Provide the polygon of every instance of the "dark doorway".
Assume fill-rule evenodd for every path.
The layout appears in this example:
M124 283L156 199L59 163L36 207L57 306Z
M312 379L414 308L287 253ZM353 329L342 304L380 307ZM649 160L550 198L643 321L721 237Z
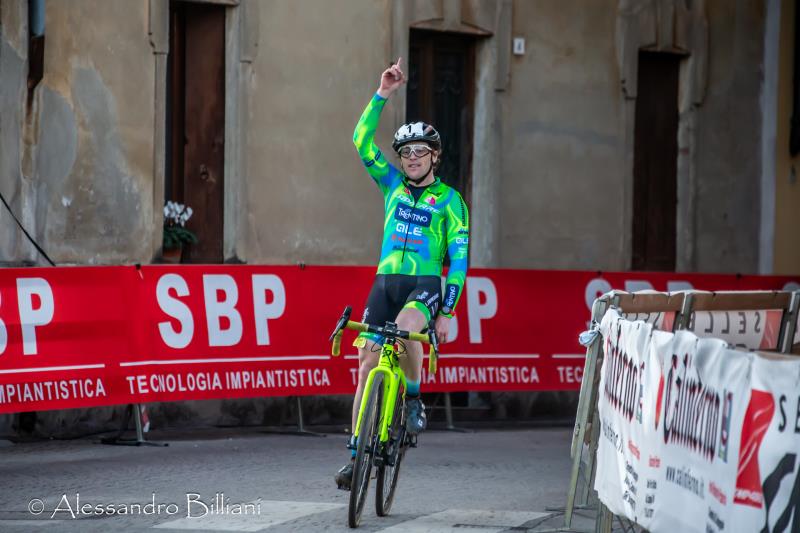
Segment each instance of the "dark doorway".
M634 141L633 238L632 269L638 270L675 271L676 243L677 169L678 143L678 96L680 55L640 51L639 56Z
M165 199L182 203L192 208L194 213L186 226L197 235L199 242L184 250L181 262L202 263L218 263L223 261L224 153L225 93L225 7L210 4L173 1L170 8L170 52L168 60L167 141Z
M469 206L471 194L472 132L475 78L475 38L456 34L416 30L411 30L409 50L409 79L408 84L406 122L423 121L434 125L440 133L443 143L442 161L436 173L445 182L460 192Z

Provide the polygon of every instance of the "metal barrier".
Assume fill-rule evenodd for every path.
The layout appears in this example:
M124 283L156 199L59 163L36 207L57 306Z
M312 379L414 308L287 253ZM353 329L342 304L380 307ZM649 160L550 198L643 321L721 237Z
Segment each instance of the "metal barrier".
M146 415L146 406L142 404L128 404L121 420L121 426L118 433L111 437L106 437L99 440L99 444L137 446L168 446L169 443L156 442L147 440L144 434L146 430L143 425L143 419ZM136 436L132 438L122 437L128 429L128 420L130 417L134 420Z
M661 293L650 291L631 293L620 291L612 291L596 299L592 308L590 333L593 338L587 339L587 354L571 448L572 466L568 489L564 527L552 531L570 530L575 509L588 507L589 490L594 485L595 461L599 437L599 424L594 423L597 410L597 396L603 355L601 338L597 328L607 309L614 307L624 314L646 314L649 321L653 314L657 324L659 315L674 314L671 320L662 320L661 325L672 331L686 329L697 312L763 311L776 310L782 313L775 351L792 354L800 304L800 292L774 291L722 291L718 292L686 291L675 293ZM596 531L610 532L614 515L599 501ZM585 481L582 492L578 494L578 483L582 470ZM584 445L588 445L588 454L584 465L582 450ZM745 346L750 349L759 349L759 346ZM723 334L714 336L727 340Z

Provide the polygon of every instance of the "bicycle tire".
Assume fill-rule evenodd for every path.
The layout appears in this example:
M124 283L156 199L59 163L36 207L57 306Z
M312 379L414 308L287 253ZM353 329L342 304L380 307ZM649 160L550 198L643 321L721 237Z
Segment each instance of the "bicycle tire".
M378 412L380 408L383 391L383 373L376 373L371 386L363 417L358 441L349 501L348 516L348 527L353 528L358 527L367 495L374 454L377 445L376 440L378 433L379 416Z
M403 403L403 398L402 391L398 389L398 395L394 412L396 415L393 421L390 429L393 437L398 439L397 443L398 449L397 457L394 466L390 466L385 464L378 469L376 481L376 498L375 503L377 515L383 517L388 515L392 506L399 475L400 467L406 450L405 441L406 436L404 427L405 417L405 407Z

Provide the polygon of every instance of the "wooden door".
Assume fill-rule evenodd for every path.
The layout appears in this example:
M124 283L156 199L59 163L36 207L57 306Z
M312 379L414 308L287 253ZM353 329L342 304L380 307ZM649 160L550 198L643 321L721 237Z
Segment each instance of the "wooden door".
M641 51L639 55L634 141L633 245L632 268L638 270L675 271L676 246L677 168L678 144L678 95L680 56L672 54Z
M187 227L198 236L199 242L184 251L183 262L202 263L218 263L223 261L224 155L225 93L225 7L209 4L185 2L172 2L171 7L171 49L169 61L168 119L167 198L184 203L195 211Z
M411 30L409 50L409 79L407 93L406 122L423 121L436 127L442 138L443 146L442 161L435 174L461 193L470 206L471 186L472 133L474 99L475 41L474 37L438 32Z

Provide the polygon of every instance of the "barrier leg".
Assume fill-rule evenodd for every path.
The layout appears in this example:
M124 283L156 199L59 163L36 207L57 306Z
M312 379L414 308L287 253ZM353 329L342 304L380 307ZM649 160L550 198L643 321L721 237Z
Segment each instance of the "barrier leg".
M113 437L100 438L100 444L116 445L137 446L149 446L164 447L169 446L169 443L150 441L146 440L144 434L141 419L141 404L129 404L126 409L126 413L123 417L122 425L117 435ZM136 438L123 438L122 435L127 431L128 421L128 412L134 419L136 434Z
M598 507L598 514L595 527L596 533L611 533L613 524L614 515L610 512L606 506L599 502Z
M446 429L450 431L466 433L472 432L472 430L456 427L453 420L452 406L450 393L445 392L444 396L446 423Z
M312 431L305 429L303 412L302 408L301 397L297 395L296 400L296 404L298 424L298 428L297 433L301 435L323 437L327 436L325 434Z
M570 454L573 458L577 450L579 441L578 434L580 426L588 423L588 418L585 417L581 418L580 414L585 412L585 404L591 395L591 390L595 383L595 379L586 379L588 376L593 378L593 374L587 373L592 369L590 360L592 353L592 346L588 346L583 377L581 381L581 386L575 426L571 447ZM599 325L602 318L609 306L609 302L604 299L596 299L592 306L591 323ZM590 409L587 414L592 414Z
M589 505L589 497L590 491L593 487L596 470L596 463L595 459L599 443L600 423L593 423L591 426L591 434L589 448L589 452L585 466L584 464L585 482L580 495L578 508L587 508ZM595 422L599 422L595 412Z
M460 428L454 425L453 411L450 393L444 392L446 393L438 393L435 400L433 402L428 408L428 412L432 421L433 417L433 413L438 409L443 409L445 413L445 430L449 431L467 433L473 432L473 430L465 428ZM444 402L444 406L439 406L439 400L443 398Z
M588 492L592 484L594 459L597 441L595 435L599 435L598 421L595 416L596 390L599 383L594 374L599 371L598 362L602 353L602 339L599 335L588 347L585 364L571 449L572 465L567 497L567 502L564 510L564 527L542 530L547 532L572 531L572 518L576 509L587 509ZM584 470L586 479L584 490L581 495L581 505L576 505L576 498L578 491L578 483L581 471L582 451L587 434L587 427L593 419L589 452ZM593 305L592 312L592 323L599 323L608 307L609 303L606 299L596 299ZM546 511L556 511L561 509L549 508Z
M565 511L565 525L568 529L571 525L577 490L577 484L580 472L582 455L580 451L586 438L586 428L594 411L594 405L596 401L596 389L598 381L594 378L598 368L597 363L601 353L602 345L602 338L598 336L587 349L587 355L581 387L581 393L572 444L572 467ZM592 321L599 323L608 307L608 301L597 299L593 306ZM598 420L594 420L593 426L597 426Z
M297 429L283 429L284 415L286 409L286 405L284 405L284 409L281 416L279 429L275 430L267 430L268 433L286 434L303 436L326 437L325 434L305 429L301 398L300 396L295 396L297 417Z

